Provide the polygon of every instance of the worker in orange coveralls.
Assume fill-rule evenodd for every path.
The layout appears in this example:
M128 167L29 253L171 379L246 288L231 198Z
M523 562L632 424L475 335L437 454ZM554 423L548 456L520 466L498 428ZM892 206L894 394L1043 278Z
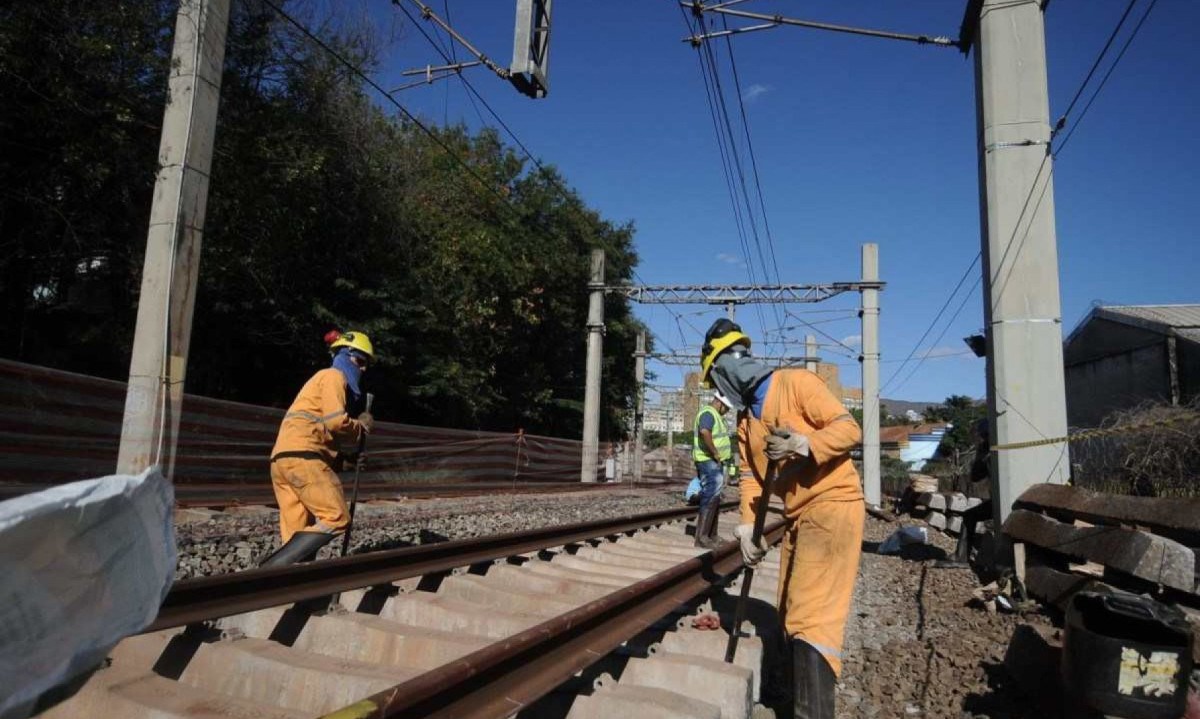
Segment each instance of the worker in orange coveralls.
M373 429L373 415L361 411L366 404L361 385L362 376L375 356L368 336L360 332L348 332L335 335L329 345L334 358L330 367L317 372L302 388L283 419L271 457L271 478L279 509L282 547L259 566L280 566L313 559L319 549L345 530L349 523L349 513L341 482L333 467L348 457L356 462L362 438Z
M731 400L739 413L738 435L741 451L741 522L735 531L747 565L755 565L767 552L763 539L756 545L752 538L753 520L770 460L777 464L774 492L783 498L787 525L782 547L778 607L791 650L795 719L834 719L835 682L841 670L843 634L859 564L865 517L865 504L860 480L848 452L862 440L858 424L816 374L800 368L772 369L750 356L751 340L729 319L719 319L707 331L701 356L703 381Z

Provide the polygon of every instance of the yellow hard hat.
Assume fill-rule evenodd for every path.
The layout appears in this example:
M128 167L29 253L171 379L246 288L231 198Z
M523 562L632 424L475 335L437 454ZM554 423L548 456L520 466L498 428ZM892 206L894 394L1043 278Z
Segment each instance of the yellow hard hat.
M372 359L375 357L373 346L369 338L366 334L361 332L352 331L343 333L329 346L334 350L341 347L347 347L362 352Z
M701 380L705 387L711 387L710 375L711 369L717 357L728 348L736 344L742 344L747 348L751 348L751 341L749 337L740 331L740 327L727 320L718 320L707 334L706 341L701 353L702 375Z

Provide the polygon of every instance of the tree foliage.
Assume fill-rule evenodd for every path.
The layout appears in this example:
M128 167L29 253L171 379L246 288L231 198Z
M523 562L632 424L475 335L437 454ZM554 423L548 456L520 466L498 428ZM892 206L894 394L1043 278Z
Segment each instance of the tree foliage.
M975 432L975 425L987 416L986 405L965 395L951 395L941 405L925 407L924 415L927 421L934 422L939 421L948 423L953 426L948 428L939 448L939 453L946 457L952 457L957 453L967 452L974 449L978 441Z
M582 423L589 253L594 247L606 250L609 282L629 280L635 263L632 226L611 223L585 204L553 167L529 167L491 130L473 133L461 126L433 128L432 135L381 108L334 58L290 29L264 3L234 2L230 24L187 382L189 393L284 406L309 374L328 360L320 337L333 326L370 333L380 356L368 379L381 418L433 425L577 435ZM177 3L166 1L104 2L17 0L0 8L0 327L7 338L2 354L16 359L120 379L127 373ZM632 353L639 328L625 299L607 298L602 433L620 439L634 390ZM370 29L336 17L314 18L306 18L330 45L359 66L372 67L376 47Z

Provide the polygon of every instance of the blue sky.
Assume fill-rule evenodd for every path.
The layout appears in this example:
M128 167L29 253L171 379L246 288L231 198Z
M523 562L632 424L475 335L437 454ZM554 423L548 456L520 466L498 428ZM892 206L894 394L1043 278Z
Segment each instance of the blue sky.
M774 247L757 219L769 277L788 284L857 280L861 242L878 243L882 278L889 284L881 299L881 379L891 379L980 249L973 60L952 49L791 28L734 36L732 44ZM472 83L535 156L558 167L588 203L612 221L635 223L640 279L649 284L748 283L750 278L719 156L696 50L680 40L687 34L684 16L671 0L560 1L555 3L548 98L532 101L481 67L466 71ZM1054 166L1064 337L1097 301L1116 305L1200 302L1195 283L1200 257L1195 228L1200 217L1199 55L1192 30L1200 24L1200 2L1161 0ZM977 287L964 305L961 291L916 355L930 355L912 375L912 361L884 392L884 397L928 401L954 394L985 395L984 362L968 354L961 338L982 328L982 301ZM1126 0L1053 0L1046 13L1051 118L1061 115L1127 5ZM872 0L808 3L750 0L738 9L905 32L956 37L966 0ZM765 348L767 354L801 354L806 321L856 351L858 295L847 294L824 303L779 309L740 306L737 318L758 343L767 330L796 343ZM374 25L384 43L375 79L388 88L406 83L400 71L443 60L400 11L384 0L359 0L359 12ZM514 0L431 0L440 15L448 5L454 27L502 66L511 58ZM485 108L473 106L462 83L452 78L395 95L411 112L432 123L495 124ZM697 352L703 331L723 308L637 306L662 351ZM819 334L821 357L840 363L844 384L859 384L859 368L850 350ZM725 40L714 45L735 133L742 133ZM1110 62L1150 0L1140 0L1109 55ZM660 384L679 384L682 369L653 364ZM749 260L757 280L765 279L752 236ZM744 140L738 149L749 173ZM1072 115L1077 121L1090 89ZM973 286L978 268L962 288Z

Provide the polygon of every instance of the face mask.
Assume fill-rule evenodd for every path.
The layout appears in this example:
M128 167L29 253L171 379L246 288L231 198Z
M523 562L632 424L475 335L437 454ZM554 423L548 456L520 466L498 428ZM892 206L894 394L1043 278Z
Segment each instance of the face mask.
M737 356L741 353L725 352L716 359L711 374L712 379L718 390L734 404L734 409L739 413L747 407L747 399L759 382L772 372L768 367L748 355Z

